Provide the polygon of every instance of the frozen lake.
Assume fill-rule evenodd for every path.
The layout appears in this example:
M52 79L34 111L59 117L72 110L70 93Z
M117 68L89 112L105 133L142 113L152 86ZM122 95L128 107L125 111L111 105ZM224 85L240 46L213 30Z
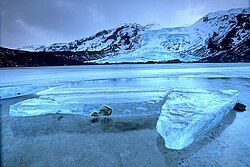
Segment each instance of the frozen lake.
M110 87L108 86L117 87L124 86L145 87L149 88L162 86L167 87L204 87L209 88L209 82L197 82L194 80L207 78L210 79L217 79L230 78L234 79L241 78L245 79L250 77L250 63L240 63L230 64L226 63L222 64L208 64L148 64L144 65L140 64L136 65L119 65L77 66L49 67L12 68L4 68L0 69L0 75L1 77L0 86L27 85L31 84L40 86L44 85L51 86L62 84L83 84L88 87L93 88L101 86ZM183 82L176 82L181 80Z
M132 65L82 66L60 67L45 67L25 68L1 69L0 73L1 77L0 90L0 94L1 98L21 96L37 93L40 99L34 99L12 108L11 109L11 114L16 116L37 115L45 113L69 113L89 116L90 112L98 110L102 105L110 105L115 111L112 116L142 115L159 114L160 110L168 91L174 88L189 89L203 89L212 90L231 89L240 90L249 88L250 64L240 64L171 64L149 65ZM26 114L22 114L25 109Z
M204 166L248 166L250 153L250 139L247 134L250 127L249 113L250 99L250 64L246 63L226 64L162 64L130 65L109 65L87 66L44 67L18 68L0 68L0 93L2 93L1 108L1 120L4 150L4 163L8 166L12 166L14 162L12 156L16 157L16 161L24 161L23 166L32 163L48 161L48 165L53 164L55 159L60 160L57 164L65 165L62 160L74 152L71 165L78 166L88 160L74 161L78 158L89 153L88 162L92 157L93 161L96 156L92 146L83 146L78 149L79 140L82 140L82 145L87 139L93 143L98 144L103 139L110 144L119 140L125 143L116 145L115 150L111 155L110 166L130 165L143 166L141 162L151 161L144 166L154 165L158 166L173 165L189 165L200 164ZM194 88L211 90L230 89L239 90L239 101L247 105L247 111L240 113L230 112L220 125L202 140L181 151L173 151L167 150L155 129L156 118L147 116L158 114L162 105L160 100L169 89L186 89ZM30 95L38 91L43 91L38 95L44 99L49 98L63 102L78 102L73 104L77 109L71 112L76 115L89 113L82 112L82 108L77 108L86 103L90 110L94 109L106 104L117 104L114 108L121 108L114 116L144 116L146 117L130 121L134 118L127 118L126 129L116 126L115 120L107 131L111 138L107 137L102 123L97 127L93 127L84 120L80 123L81 118L68 115L59 122L53 115L29 117L15 117L9 116L9 109L10 105L32 98L38 98ZM61 150L60 146L70 144L69 133L77 144L73 144L74 150L66 146L63 156L52 155L53 159L45 154L50 149L49 142L61 140L54 150L54 154ZM34 144L43 150L29 153L29 157L24 155L29 151L23 147L34 147ZM99 153L105 155L105 146L98 146ZM85 134L86 131L96 133L97 143L93 140L93 134ZM140 137L129 143L127 138L138 136ZM138 154L154 154L153 158L146 156L140 156ZM137 159L132 161L125 161L128 157ZM106 161L100 158L100 163L105 165ZM88 153L83 153L81 149L87 149ZM15 97L8 99L2 99L6 96ZM123 152L128 147L131 152ZM55 113L54 109L49 113ZM148 148L150 144L153 149ZM139 124L134 125L134 121ZM42 145L40 141L45 141Z

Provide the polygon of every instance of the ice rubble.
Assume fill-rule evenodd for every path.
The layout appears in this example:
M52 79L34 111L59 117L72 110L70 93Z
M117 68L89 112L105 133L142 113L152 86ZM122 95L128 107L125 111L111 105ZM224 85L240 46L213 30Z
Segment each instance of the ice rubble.
M65 86L61 86L53 87L43 91L36 93L40 98L29 99L15 104L10 106L10 116L26 116L41 115L51 113L63 113L68 114L89 115L94 111L99 111L99 108L105 105L111 106L114 111L112 114L113 116L126 115L134 115L132 116L140 115L144 115L159 114L162 106L164 102L164 98L166 95L166 90L158 89L150 90L146 90L139 88L124 87L114 88L107 87L99 88L90 88L78 87L79 85L75 87Z
M57 86L35 93L40 97L23 101L10 106L10 116L27 116L42 115L52 113L87 115L94 111L98 111L101 106L106 105L113 107L114 112L111 116L130 116L160 114L156 127L161 136L165 139L165 144L167 148L174 149L181 149L191 144L193 141L201 136L217 124L234 106L238 99L238 91L234 90L217 90L211 91L199 89L174 89L171 91L164 89L150 89L125 87L113 88L109 87L90 88L75 86Z
M238 91L234 90L220 90L212 91L197 89L186 89L188 90L180 89L173 89L167 98L166 102L162 107L162 111L157 122L156 128L165 141L165 145L167 148L179 150L191 144L194 140L198 138L207 132L218 123L220 122L224 115L225 115L233 108L237 101L238 97Z

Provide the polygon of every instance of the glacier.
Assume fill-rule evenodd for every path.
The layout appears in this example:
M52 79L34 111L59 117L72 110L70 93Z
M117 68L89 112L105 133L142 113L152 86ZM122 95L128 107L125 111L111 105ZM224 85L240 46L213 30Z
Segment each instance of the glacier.
M165 142L165 146L170 149L174 149L178 150L182 149L186 147L202 136L222 120L222 119L234 106L238 100L238 90L217 90L191 89L173 89L167 98L166 103L163 104L162 108L161 113L157 122L156 128L159 134L164 138Z

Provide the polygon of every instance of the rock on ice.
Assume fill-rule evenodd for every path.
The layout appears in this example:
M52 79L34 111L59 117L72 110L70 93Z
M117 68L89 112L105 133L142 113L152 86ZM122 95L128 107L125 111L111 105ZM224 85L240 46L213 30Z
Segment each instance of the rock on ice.
M166 101L162 106L162 110L156 125L157 130L164 139L165 141L165 145L167 148L179 150L189 145L196 139L203 135L207 132L213 127L220 122L224 115L228 113L234 106L238 100L238 91L234 90L222 90L212 91L197 89L189 90L177 89L173 89L169 95Z

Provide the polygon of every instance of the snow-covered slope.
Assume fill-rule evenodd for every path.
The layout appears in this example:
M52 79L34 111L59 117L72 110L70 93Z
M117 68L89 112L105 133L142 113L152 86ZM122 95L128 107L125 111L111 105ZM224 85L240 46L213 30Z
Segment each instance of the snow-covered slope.
M74 42L66 43L55 43L51 45L47 46L43 45L38 47L31 46L20 48L19 47L20 50L35 51L46 51L50 52L57 51L75 51L73 52L80 51L110 51L114 52L118 50L132 50L137 48L137 45L133 45L138 43L138 40L140 36L140 32L148 28L148 26L144 26L144 27L138 24L125 24L113 29L105 30L101 31L96 34L89 37L73 41Z
M142 26L138 24L126 24L110 30L104 30L90 37L81 39L68 43L57 43L47 46L40 46L36 48L32 47L22 48L22 50L43 51L51 52L58 51L70 51L74 52L83 51L99 51L103 53L100 59L90 61L92 62L103 63L107 62L111 63L128 62L165 61L175 59L179 59L186 62L197 60L209 62L211 58L220 62L229 61L229 62L250 61L249 54L250 25L249 16L250 15L249 8L239 8L226 11L222 11L211 13L205 16L192 25L188 27L165 28L161 29L151 29L150 26Z

